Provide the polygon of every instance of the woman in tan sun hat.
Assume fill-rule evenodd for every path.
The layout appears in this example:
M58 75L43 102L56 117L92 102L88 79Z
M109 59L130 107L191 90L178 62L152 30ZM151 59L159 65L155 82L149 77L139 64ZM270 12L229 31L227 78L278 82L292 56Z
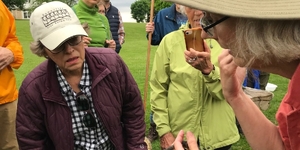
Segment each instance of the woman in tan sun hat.
M274 1L268 0L208 0L166 0L206 11L205 15L200 21L203 28L202 37L216 39L219 43L225 49L219 57L219 61L223 94L233 109L239 122L241 125L247 140L252 149L265 150L300 150L300 144L300 64L300 0L278 0ZM278 124L275 124L268 120L250 98L246 96L241 87L244 73L240 71L241 67L246 67L260 70L280 75L289 79L291 79L289 85L287 93L278 109L276 116ZM196 51L185 51L186 61L198 55ZM182 140L183 134L181 131L175 144L175 146Z

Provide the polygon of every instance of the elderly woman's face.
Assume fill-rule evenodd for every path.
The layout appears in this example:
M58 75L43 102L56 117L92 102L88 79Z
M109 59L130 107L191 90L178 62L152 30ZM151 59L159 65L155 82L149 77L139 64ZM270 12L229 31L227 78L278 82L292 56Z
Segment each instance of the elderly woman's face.
M101 0L83 0L84 3L89 6L92 7L96 6L99 2Z
M230 18L229 18L225 20L221 22L220 22L214 26L205 30L209 30L208 31L202 30L202 37L206 39L207 38L213 38L218 41L222 48L229 48L230 46L230 42L229 42L233 36L235 31L235 25L234 19ZM225 17L220 15L205 12L205 14L203 18L201 20L201 24L202 24L204 29L208 26L215 23L216 22L221 20ZM210 33L207 33L208 32Z
M77 72L82 70L83 63L85 58L85 53L84 44L82 41L82 36L74 36L65 42L60 46L52 51L46 49L46 53L50 59L54 61L63 73L68 73Z
M202 18L203 14L203 12L199 10L194 9L187 7L185 7L185 11L189 22L190 23L192 28L202 27L200 25L200 19Z
M202 38L208 39L206 38L211 38L215 39L219 43L222 48L226 49L230 49L232 51L230 51L233 56L236 56L237 52L234 48L233 50L234 45L233 47L235 35L235 29L236 19L234 18L229 18L219 23L210 29L210 33L211 31L213 35L212 36L207 33L203 30L202 31ZM208 18L209 22L214 23L224 18L224 16L211 13L206 13L205 11L206 15L204 16ZM244 66L245 62L244 61L240 59L235 57L235 62L241 66Z
M98 12L103 15L105 15L106 11L105 13L105 6L103 5L98 5Z

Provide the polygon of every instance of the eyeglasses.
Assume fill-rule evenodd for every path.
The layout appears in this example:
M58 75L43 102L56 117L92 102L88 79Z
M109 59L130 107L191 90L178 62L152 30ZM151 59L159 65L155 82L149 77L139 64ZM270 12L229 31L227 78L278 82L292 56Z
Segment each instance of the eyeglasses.
M90 109L90 106L89 101L87 97L84 93L80 92L76 97L76 106L79 111L85 111L86 113L83 117L83 123L86 127L91 128L95 128L97 124L95 119Z
M56 54L60 53L61 52L67 48L66 45L67 44L71 46L75 46L79 44L79 42L80 44L82 40L82 36L74 36L68 39L68 40L63 43L58 47L53 50L49 50L51 53Z
M209 16L207 12L204 12L204 16L201 18L200 23L200 24L205 32L210 36L213 36L214 30L213 32L213 27L231 17L227 16L226 16L222 18L221 19L216 21L217 22L211 22L214 20L210 17Z

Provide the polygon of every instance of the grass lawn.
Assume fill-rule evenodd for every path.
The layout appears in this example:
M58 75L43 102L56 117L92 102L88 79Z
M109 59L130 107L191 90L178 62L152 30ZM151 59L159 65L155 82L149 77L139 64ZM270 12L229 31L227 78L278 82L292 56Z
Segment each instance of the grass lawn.
M145 24L141 23L124 23L126 34L125 43L121 50L120 55L123 59L129 68L137 83L143 96L144 92L145 74L147 51L147 47L148 43L145 36ZM22 84L21 83L28 73L41 62L45 59L32 54L29 48L29 44L32 40L30 33L29 24L28 20L17 20L16 23L17 30L17 34L23 46L24 50L24 55L25 59L23 64L20 69L16 70L17 81L18 87ZM284 78L277 75L272 74L269 81L279 86L274 93L274 97L272 101L268 110L264 111L264 113L272 122L276 123L275 118L275 114L280 102L284 95L287 89L288 80ZM243 137L241 137L240 141L233 145L232 150L250 150L249 146ZM146 117L147 129L149 126L149 122L150 104L149 100L150 86L148 89L148 100L146 103L147 106L146 111ZM158 150L160 149L158 140L153 143L153 149ZM152 46L151 49L151 62L152 62L156 48ZM150 63L149 75L151 70L152 63Z

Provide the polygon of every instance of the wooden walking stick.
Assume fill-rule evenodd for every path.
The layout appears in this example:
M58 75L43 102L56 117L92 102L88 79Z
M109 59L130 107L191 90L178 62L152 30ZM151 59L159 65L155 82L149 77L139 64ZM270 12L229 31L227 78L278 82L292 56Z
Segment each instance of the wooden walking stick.
M144 88L144 109L146 112L146 106L147 106L146 104L148 92L148 85L149 71L150 57L151 51L151 47L152 33L148 33L148 45L147 52L146 67L145 79ZM154 0L151 0L150 11L150 22L153 22L154 5Z

